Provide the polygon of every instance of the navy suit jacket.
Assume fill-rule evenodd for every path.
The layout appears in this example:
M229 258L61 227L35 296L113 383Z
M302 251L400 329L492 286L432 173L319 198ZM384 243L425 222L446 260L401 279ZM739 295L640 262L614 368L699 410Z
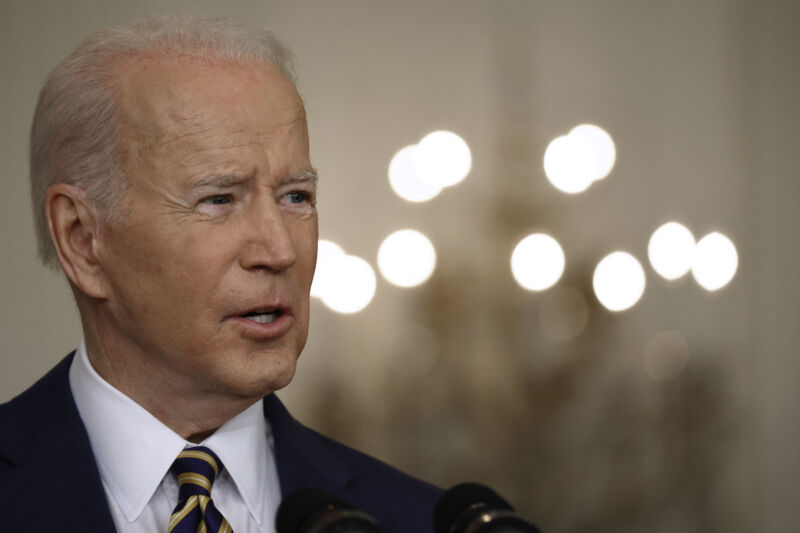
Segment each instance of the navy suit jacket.
M48 532L52 531L115 532L114 526L86 430L78 414L69 384L68 372L74 353L68 356L30 388L9 402L0 406L0 533ZM413 478L383 463L325 437L303 426L293 419L275 395L270 395L263 400L265 414L271 425L275 441L275 453L282 494L287 495L300 488L310 487L327 489L377 518L388 533L433 533L432 512L441 490Z

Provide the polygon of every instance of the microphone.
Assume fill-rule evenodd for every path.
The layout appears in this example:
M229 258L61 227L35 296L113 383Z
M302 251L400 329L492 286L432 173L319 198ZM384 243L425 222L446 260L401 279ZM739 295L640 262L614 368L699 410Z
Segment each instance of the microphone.
M511 506L495 492L486 486L475 483L464 483L455 486L445 492L438 501L434 513L434 527L436 533L542 533L536 526L516 514Z
M383 529L379 526L376 520L368 514L357 509L348 502L323 489L304 488L297 491L284 498L279 507L276 517L276 527L277 533L384 533Z

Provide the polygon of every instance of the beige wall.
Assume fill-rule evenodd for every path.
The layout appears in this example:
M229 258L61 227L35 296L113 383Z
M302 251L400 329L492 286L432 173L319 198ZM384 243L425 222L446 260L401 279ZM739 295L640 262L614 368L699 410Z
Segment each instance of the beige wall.
M790 1L570 2L267 2L127 2L4 2L0 8L0 70L2 80L0 144L6 187L2 200L2 274L0 401L17 395L79 342L81 329L65 283L37 265L28 197L26 139L38 89L47 73L87 32L145 16L172 13L232 15L269 27L290 44L298 57L301 92L308 103L314 164L321 170L321 234L374 263L377 246L390 231L411 225L428 233L440 253L436 275L425 287L406 292L379 281L376 298L363 314L339 316L314 303L310 340L296 380L283 396L301 419L443 486L466 478L489 481L551 531L788 531L798 523L800 367L796 353L798 308L797 181L799 9ZM564 281L590 294L591 268L606 252L623 247L644 260L649 233L668 218L683 220L700 236L715 229L729 234L739 247L740 269L730 288L709 296L690 281L661 283L648 267L648 290L632 311L613 316L591 302L590 325L580 339L563 345L544 340L537 324L542 296L520 291L507 273L508 254L518 239L535 228L551 231L564 243L568 264ZM426 205L407 205L390 193L384 173L394 151L439 127L459 132L472 146L475 167L464 184ZM540 159L549 140L584 120L601 124L614 135L620 157L611 177L582 196L567 198L545 182ZM666 384L651 383L642 371L642 349L656 332L680 329L689 340L691 357L687 373ZM416 327L432 327L440 363L428 374L408 378L390 368L422 348L410 342Z

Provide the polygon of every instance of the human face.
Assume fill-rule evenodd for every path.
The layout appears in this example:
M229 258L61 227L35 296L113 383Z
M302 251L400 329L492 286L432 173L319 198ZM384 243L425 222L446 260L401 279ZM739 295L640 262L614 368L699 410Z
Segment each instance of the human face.
M100 258L109 288L106 302L104 338L113 339L114 345L106 347L107 356L125 375L148 375L147 391L159 391L159 386L188 395L206 392L259 398L289 383L307 336L310 286L315 266L317 241L316 176L310 164L307 128L302 101L293 87L273 66L204 65L185 59L141 60L126 66L119 79L121 149L129 185L123 196L123 214L106 222L100 233Z

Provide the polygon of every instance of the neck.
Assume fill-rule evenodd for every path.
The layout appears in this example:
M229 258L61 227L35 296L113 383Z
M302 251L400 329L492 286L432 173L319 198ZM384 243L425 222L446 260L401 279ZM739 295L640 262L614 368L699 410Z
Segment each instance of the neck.
M105 330L84 323L84 333L87 353L91 366L104 380L138 404L181 437L191 442L198 443L214 433L220 426L262 398L258 397L246 397L201 386L186 376L171 373L149 361L147 357L139 356L137 348Z

